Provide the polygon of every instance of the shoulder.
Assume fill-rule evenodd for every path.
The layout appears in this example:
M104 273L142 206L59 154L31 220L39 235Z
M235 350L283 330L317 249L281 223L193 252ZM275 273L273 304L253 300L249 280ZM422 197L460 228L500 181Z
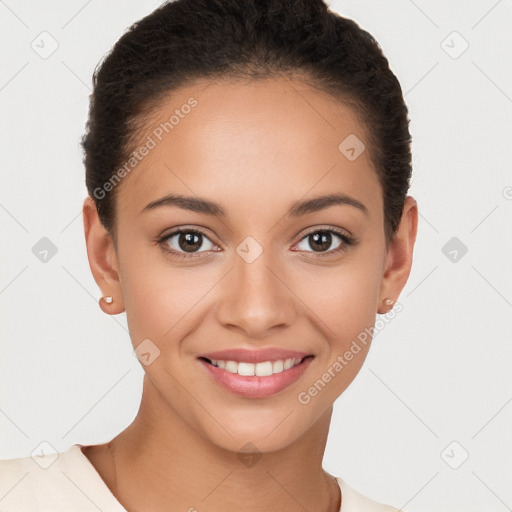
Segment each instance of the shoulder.
M68 511L81 512L97 511L99 506L105 512L113 510L122 510L120 507L116 508L112 498L102 489L101 481L81 452L79 445L73 445L64 451L31 456L20 458L0 459L0 511L5 512L39 512L43 510L50 510L54 512Z
M22 458L0 459L0 492L2 511L10 512L25 511L37 510L37 497L35 496L32 475L36 467L36 462L30 457Z
M353 488L345 481L341 477L336 477L342 493L342 500L341 507L339 512L407 512L404 510L377 502L366 496L365 496Z

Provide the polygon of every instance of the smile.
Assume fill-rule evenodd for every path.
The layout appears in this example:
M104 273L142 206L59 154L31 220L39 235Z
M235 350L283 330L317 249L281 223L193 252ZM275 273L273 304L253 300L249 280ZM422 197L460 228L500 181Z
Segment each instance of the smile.
M266 398L276 394L293 384L300 378L314 358L313 354L299 358L289 358L270 361L251 362L215 359L201 357L197 359L206 370L208 375L215 382L220 385L222 389L227 390L234 394L247 398Z

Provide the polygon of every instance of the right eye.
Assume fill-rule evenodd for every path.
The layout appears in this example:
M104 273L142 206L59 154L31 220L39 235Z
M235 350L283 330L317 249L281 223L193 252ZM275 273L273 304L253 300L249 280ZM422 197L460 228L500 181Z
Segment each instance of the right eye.
M202 257L196 254L198 252L207 252L205 251L199 251L206 239L213 248L217 246L201 231L189 229L180 228L161 238L158 242L168 253L179 258L196 257Z

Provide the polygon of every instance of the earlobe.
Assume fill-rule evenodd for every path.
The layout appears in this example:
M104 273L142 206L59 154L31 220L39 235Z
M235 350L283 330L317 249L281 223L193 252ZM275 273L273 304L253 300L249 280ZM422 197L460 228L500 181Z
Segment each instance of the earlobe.
M401 220L394 237L390 244L387 255L386 265L381 283L380 300L377 312L381 314L388 312L390 308L383 308L384 300L390 297L396 301L407 281L412 267L414 245L416 240L418 216L417 201L411 196L407 196L404 203Z
M116 250L111 236L101 223L96 207L92 198L89 195L85 200L83 206L83 216L84 228L88 259L92 274L101 291L103 296L99 301L100 308L107 314L117 314L124 311L124 305ZM113 300L105 300L106 297L111 297Z

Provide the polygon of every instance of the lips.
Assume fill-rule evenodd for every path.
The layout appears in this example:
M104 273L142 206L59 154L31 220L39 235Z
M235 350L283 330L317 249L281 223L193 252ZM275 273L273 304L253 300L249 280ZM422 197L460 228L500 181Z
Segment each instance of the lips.
M202 367L206 369L208 375L225 389L237 395L247 398L265 398L276 394L292 384L300 378L314 358L312 354L281 349L265 349L254 351L243 349L231 349L222 351L212 352L198 357Z

